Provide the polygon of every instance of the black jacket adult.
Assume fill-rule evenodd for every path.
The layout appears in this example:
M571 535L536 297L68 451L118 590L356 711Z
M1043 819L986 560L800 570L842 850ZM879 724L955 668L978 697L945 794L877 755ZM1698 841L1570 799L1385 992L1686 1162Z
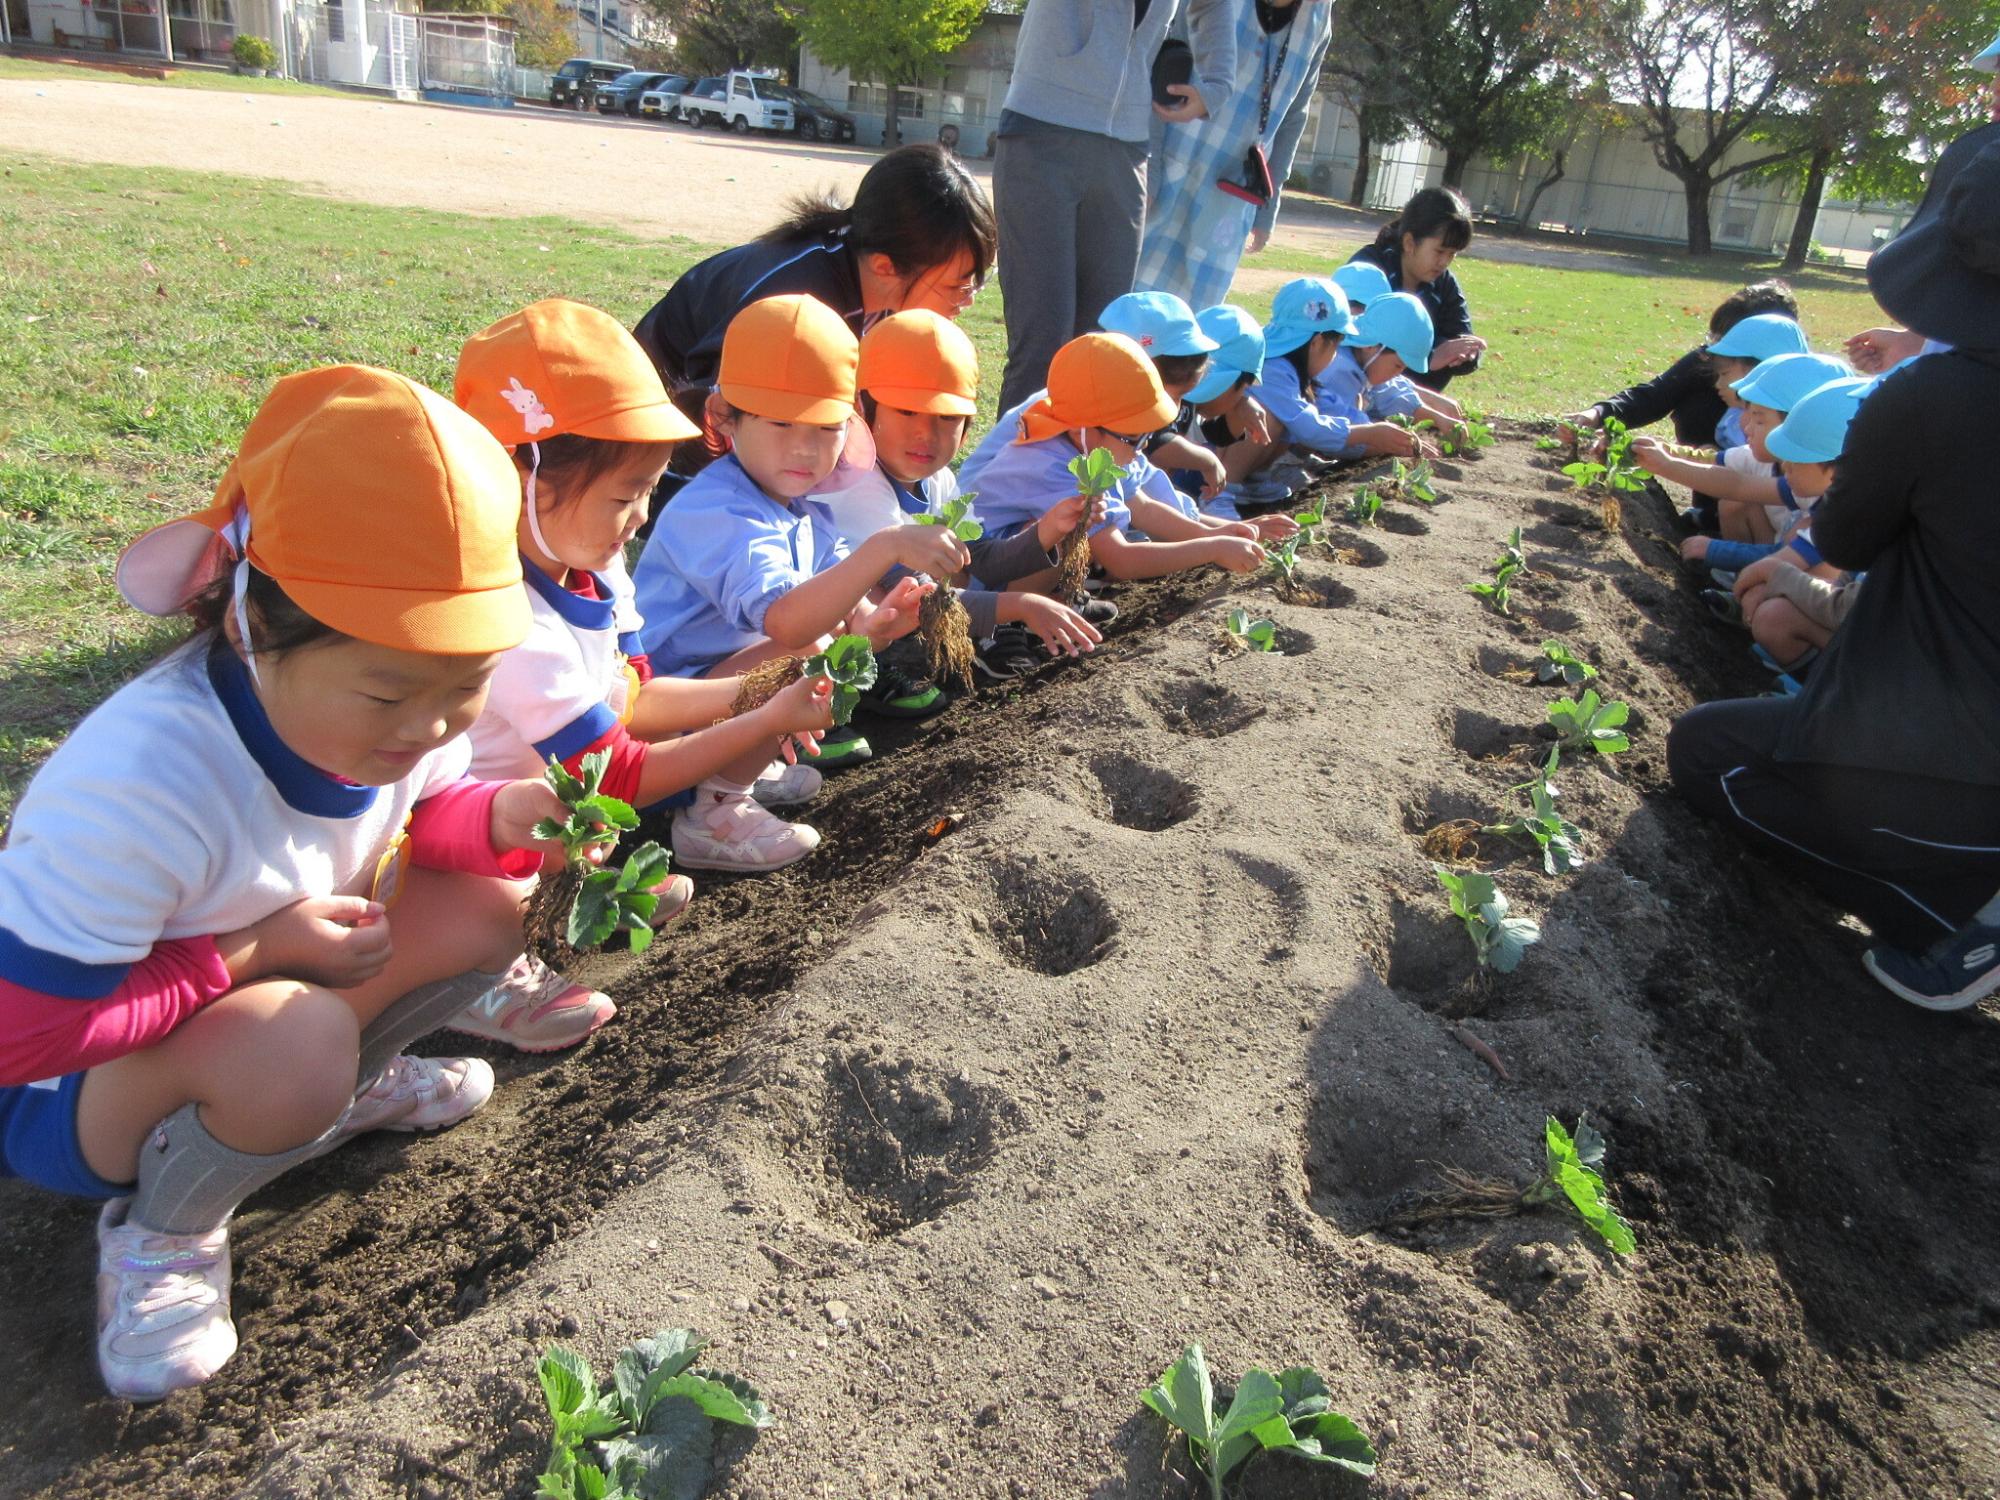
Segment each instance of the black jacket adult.
M1728 409L1715 388L1704 348L1696 347L1655 377L1594 403L1601 416L1615 418L1629 428L1640 428L1671 417L1678 442L1691 445L1714 445L1717 426Z
M864 317L859 270L843 231L821 237L777 243L760 240L714 255L685 271L633 330L635 337L653 360L670 392L705 390L715 383L725 328L741 308L762 298L790 294L812 294L843 317L859 337Z
M1829 563L1868 574L1855 604L1810 675L1776 751L1778 759L1885 771L1986 787L2000 786L2000 513L1989 456L1977 437L2000 409L2000 351L1977 354L1962 350L1924 356L1889 377L1864 401L1851 425L1836 480L1815 512L1811 538Z
M1435 344L1474 331L1469 309L1461 287L1449 269L1432 281L1421 284L1413 290L1432 318ZM1355 251L1349 262L1370 262L1385 271L1393 291L1405 290L1402 267L1403 253L1400 238L1389 243L1370 243ZM1446 370L1435 369L1423 375L1412 373L1410 378L1434 390L1443 390L1453 377L1476 370L1480 361L1477 357Z

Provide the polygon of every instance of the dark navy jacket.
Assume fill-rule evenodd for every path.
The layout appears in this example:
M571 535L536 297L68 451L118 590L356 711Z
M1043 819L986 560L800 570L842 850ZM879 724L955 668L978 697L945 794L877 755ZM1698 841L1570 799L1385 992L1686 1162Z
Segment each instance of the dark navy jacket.
M1434 329L1434 341L1439 343L1474 331L1468 305L1459 284L1449 269L1434 280L1420 285L1413 291L1431 315ZM1386 245L1371 243L1355 251L1349 262L1369 262L1381 268L1389 278L1392 290L1404 291L1401 244L1399 239ZM1419 375L1411 372L1410 379L1440 391L1456 376L1468 373L1478 368L1477 356L1473 360L1442 371Z

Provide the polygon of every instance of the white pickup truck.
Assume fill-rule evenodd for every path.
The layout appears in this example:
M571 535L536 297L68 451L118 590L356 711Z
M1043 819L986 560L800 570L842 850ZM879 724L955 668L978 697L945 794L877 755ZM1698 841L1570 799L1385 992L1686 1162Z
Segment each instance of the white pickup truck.
M766 76L739 70L727 74L721 94L697 100L692 92L682 98L682 110L689 122L698 125L713 123L727 126L741 135L756 130L788 134L794 130L795 118L791 102L778 96L772 86L778 81Z

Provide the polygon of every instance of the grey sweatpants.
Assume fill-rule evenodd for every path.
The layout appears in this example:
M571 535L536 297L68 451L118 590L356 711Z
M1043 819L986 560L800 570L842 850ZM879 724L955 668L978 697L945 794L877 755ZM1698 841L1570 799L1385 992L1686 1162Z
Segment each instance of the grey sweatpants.
M1144 220L1146 159L1144 143L1128 143L1097 134L1036 122L1031 133L1002 136L996 144L993 186L999 233L999 273L1005 289L1004 314L1009 345L999 407L1007 411L1044 387L1052 355L1070 339L1097 326L1097 317L1110 301L1132 290Z

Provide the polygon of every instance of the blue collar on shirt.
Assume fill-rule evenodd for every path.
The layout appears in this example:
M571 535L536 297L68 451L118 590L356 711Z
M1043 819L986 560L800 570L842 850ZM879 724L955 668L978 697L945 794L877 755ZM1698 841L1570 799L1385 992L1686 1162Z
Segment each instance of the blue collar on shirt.
M614 607L609 587L599 575L591 574L598 598L586 598L573 592L547 575L523 554L522 571L527 584L567 623L581 629L602 631L612 628Z
M247 668L233 650L219 641L207 658L208 678L242 743L290 808L301 813L322 818L354 818L371 809L379 788L353 785L336 779L299 757L276 733L253 688Z
M929 513L931 509L925 490L925 481L921 481L912 488L907 488L884 468L880 471L890 484L897 503L904 514L915 516Z

